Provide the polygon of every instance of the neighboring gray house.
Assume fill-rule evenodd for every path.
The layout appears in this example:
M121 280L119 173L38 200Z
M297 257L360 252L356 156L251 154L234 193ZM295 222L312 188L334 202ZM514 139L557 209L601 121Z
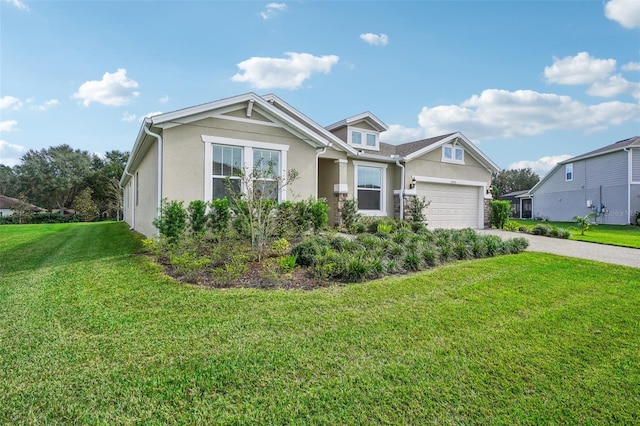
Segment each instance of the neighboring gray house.
M559 163L537 184L528 192L533 201L532 205L533 217L557 221L572 221L573 217L586 215L593 212L599 214L597 222L611 224L631 224L636 212L640 210L640 137L635 136Z
M299 179L279 191L278 201L325 197L330 207L330 225L339 223L344 199L357 198L360 213L371 216L402 217L411 197L426 197L431 203L425 212L430 228L483 228L489 217L485 214L492 174L498 171L498 167L461 133L453 133L400 145L383 143L380 136L388 126L370 112L355 115L326 127L320 125L275 95L260 96L254 93L248 93L147 118L142 124L120 182L124 190L124 219L134 229L149 237L158 231L152 225L162 199L183 201L187 204L195 199L207 201L225 196L228 189L225 184L229 176L236 190L245 191L240 181L234 178L240 169L249 169L270 159L282 177L291 169L299 171Z
M511 202L511 217L513 218L528 219L532 218L532 200L529 194L529 190L519 190L521 191L516 191L505 194L499 197L500 200L507 201Z

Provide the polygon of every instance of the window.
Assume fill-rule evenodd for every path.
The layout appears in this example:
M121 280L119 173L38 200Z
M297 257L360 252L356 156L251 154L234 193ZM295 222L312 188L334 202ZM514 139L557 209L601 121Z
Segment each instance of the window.
M571 163L565 165L565 180L568 181L573 181L573 163Z
M266 198L278 201L278 186L275 178L280 176L280 151L261 149L253 149L253 156L254 171L258 179L253 183L254 191L262 195Z
M357 195L358 209L363 210L382 211L382 191L383 169L375 167L363 166L357 166Z
M448 145L444 145L442 155L442 161L449 162L460 163L464 163L464 150L461 146Z
M368 149L378 150L378 136L376 132L370 132L363 130L353 130L353 129L349 131L349 138L348 143L352 145L352 146L363 147L363 146Z
M244 150L240 147L221 145L213 145L213 165L212 169L213 181L213 186L212 199L223 198L228 195L227 179L229 179L230 187L233 192L240 192L241 188L241 181L239 175L242 171L243 160L242 155Z

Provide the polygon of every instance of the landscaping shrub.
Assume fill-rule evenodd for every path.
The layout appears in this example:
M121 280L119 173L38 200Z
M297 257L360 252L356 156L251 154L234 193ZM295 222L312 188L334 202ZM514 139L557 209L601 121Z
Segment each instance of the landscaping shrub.
M543 224L536 224L533 228L531 232L535 235L545 236L549 235L551 231L551 227L549 225Z
M518 231L519 227L518 223L514 221L508 220L507 220L504 225L503 229L507 231L514 232Z
M189 203L187 209L189 217L189 226L192 233L197 234L203 234L205 230L207 219L206 215L207 203L201 200L194 200Z
M503 229L505 224L509 217L511 213L511 203L508 201L495 200L491 202L491 225L499 229Z
M290 245L286 238L279 238L272 243L270 248L273 253L277 256L282 256L286 254L289 250L290 249Z
M420 198L415 195L407 205L407 216L409 216L411 222L418 223L422 223L426 226L427 225L425 211L428 207L432 201L427 201L425 197Z
M591 226L597 225L596 223L592 223L590 219L597 217L597 213L591 213L584 216L574 216L573 219L577 225L577 229L581 231L581 235L585 235L585 232L589 230Z
M291 250L291 254L296 256L296 261L298 265L305 267L313 266L317 258L321 253L321 247L329 247L329 243L325 238L318 236L313 236L305 239Z
M284 256L277 259L278 264L280 268L283 273L287 273L291 272L295 268L297 259L297 255L286 255L288 256Z
M176 244L183 233L186 227L187 213L183 206L183 201L173 201L169 202L165 199L163 199L160 217L153 220L153 225L159 230L160 234L167 237L169 244Z
M224 198L213 200L210 205L210 211L207 217L207 225L212 232L216 235L222 236L225 235L228 229L231 216L231 208L229 200L225 197Z
M346 199L343 203L341 214L341 218L343 225L347 231L352 232L352 228L357 222L360 215L358 212L357 203L357 199Z

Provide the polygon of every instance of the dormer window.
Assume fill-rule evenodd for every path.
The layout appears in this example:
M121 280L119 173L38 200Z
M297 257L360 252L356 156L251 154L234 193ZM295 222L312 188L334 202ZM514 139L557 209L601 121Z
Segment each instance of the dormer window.
M450 162L455 163L464 164L464 150L461 146L453 145L443 145L442 158L442 162Z
M378 133L369 131L362 129L357 129L351 128L349 132L349 139L348 143L353 146L357 147L361 147L366 149L377 150L379 149L378 138Z

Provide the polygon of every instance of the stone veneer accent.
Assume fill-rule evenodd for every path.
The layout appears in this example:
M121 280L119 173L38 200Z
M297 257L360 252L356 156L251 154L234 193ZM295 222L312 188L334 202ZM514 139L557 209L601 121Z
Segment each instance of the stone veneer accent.
M334 193L332 206L333 216L333 224L341 229L343 225L341 213L343 209L344 201L346 201L348 197L348 193Z

